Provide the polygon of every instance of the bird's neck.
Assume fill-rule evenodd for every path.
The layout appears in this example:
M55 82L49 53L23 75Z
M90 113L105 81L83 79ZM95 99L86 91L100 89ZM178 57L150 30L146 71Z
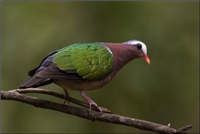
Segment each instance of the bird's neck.
M107 46L112 52L114 57L114 69L115 67L113 74L114 75L127 63L132 60L136 58L137 58L134 53L134 51L132 47L128 45L113 43L108 43L103 45Z

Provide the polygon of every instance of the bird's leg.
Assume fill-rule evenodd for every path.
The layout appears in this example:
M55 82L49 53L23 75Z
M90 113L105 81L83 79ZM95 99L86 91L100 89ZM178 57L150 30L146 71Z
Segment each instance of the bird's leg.
M83 98L87 101L88 101L89 105L89 110L91 113L91 109L92 105L96 107L101 113L102 111L102 109L90 98L88 98L90 97L86 95L84 91L82 91L80 92Z
M65 93L64 96L64 100L63 105L64 103L65 105L66 99L68 103L68 105L70 105L70 101L68 101L66 98L69 98L69 94L67 90L68 89L63 88Z

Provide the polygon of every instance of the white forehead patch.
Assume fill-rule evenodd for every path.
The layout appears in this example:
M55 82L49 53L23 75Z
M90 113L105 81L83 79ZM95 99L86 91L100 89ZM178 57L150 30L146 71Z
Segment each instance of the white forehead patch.
M142 46L142 48L141 48L145 55L146 53L147 55L147 49L146 45L142 42L138 40L132 40L128 41L122 43L124 44L129 45L134 45L141 44Z

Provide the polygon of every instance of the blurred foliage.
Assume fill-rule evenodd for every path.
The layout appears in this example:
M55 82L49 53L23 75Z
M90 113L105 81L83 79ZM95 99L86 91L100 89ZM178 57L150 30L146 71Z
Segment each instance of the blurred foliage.
M193 128L190 132L199 132L199 6L198 2L139 2L135 1L117 2L107 2L103 1L99 2L63 1L58 2L50 1L25 2L3 1L1 4L1 90L8 90L15 89L28 78L27 72L39 64L42 59L50 52L61 48L67 45L75 43L98 42L122 42L133 39L137 39L143 41L148 46L148 54L151 60L151 65L148 66L143 59L138 59L127 64L116 76L110 83L101 89L92 91L86 93L101 106L109 108L114 113L164 124L171 123L171 127L178 128L189 124L193 124ZM79 132L110 132L138 133L146 132L134 128L100 122L93 122L73 116L44 109L40 109L21 103L13 101L1 101L1 132L15 133L46 132L50 133ZM52 90L63 93L61 88L53 84L43 87L43 88ZM62 100L43 95L33 94L33 95L62 103ZM84 100L77 91L69 91L70 96Z

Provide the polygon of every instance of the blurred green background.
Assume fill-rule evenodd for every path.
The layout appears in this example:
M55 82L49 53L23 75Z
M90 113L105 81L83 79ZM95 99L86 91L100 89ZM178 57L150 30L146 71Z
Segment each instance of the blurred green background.
M50 52L74 43L101 42L122 42L133 39L137 39L142 41L148 46L148 54L151 60L151 65L147 65L143 59L137 59L127 64L108 85L98 90L85 92L101 106L109 108L114 113L164 124L171 123L171 127L178 128L189 124L193 124L193 128L188 132L199 133L199 2L138 2L134 1L124 2L71 2L67 1L63 2L13 2L2 1L1 6L1 90L8 90L15 89L28 78L27 72L37 66L44 57ZM73 116L49 110L36 108L29 105L14 101L1 101L1 132L16 133L46 132L50 133L89 132L94 133L98 132L102 133L106 132L133 133L147 133L145 131L125 126L105 123L96 121L94 122ZM62 88L52 84L41 88L48 89L63 93ZM62 103L63 100L44 95L30 94L39 97ZM69 91L70 96L84 101L79 92L73 91Z

